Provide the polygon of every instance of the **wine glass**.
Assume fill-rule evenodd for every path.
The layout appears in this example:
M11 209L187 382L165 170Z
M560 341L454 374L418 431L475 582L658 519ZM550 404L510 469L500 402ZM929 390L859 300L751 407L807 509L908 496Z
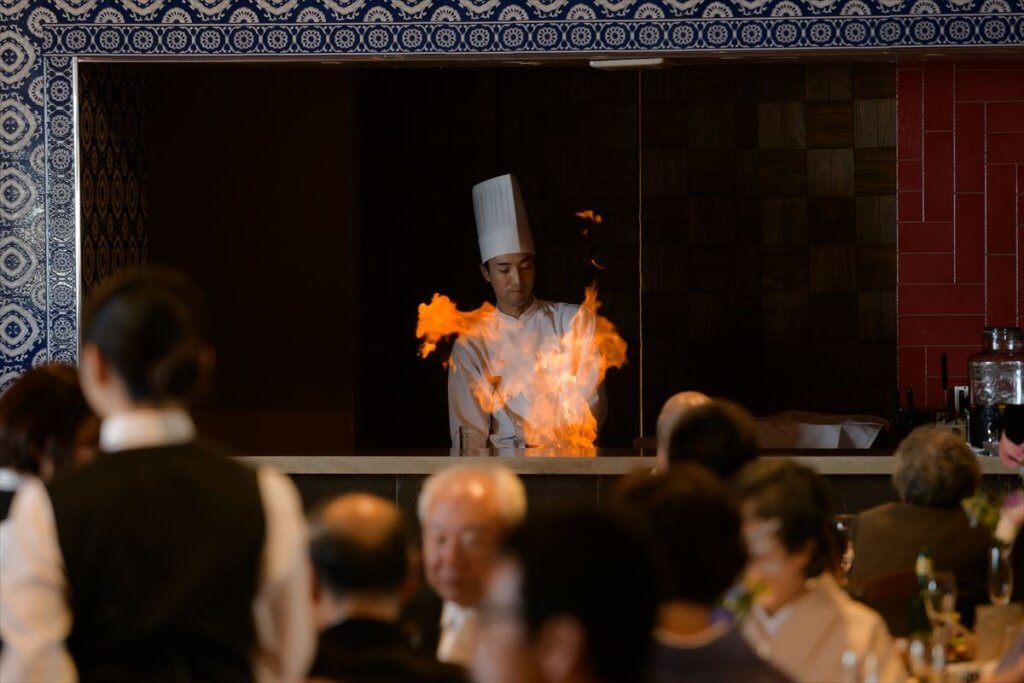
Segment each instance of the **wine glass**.
M988 589L990 599L993 605L1008 605L1012 596L1013 586L1013 570L1010 558L1010 548L997 543L990 548L988 560Z
M955 575L951 572L941 571L935 573L928 581L925 589L926 607L928 615L936 626L951 622L956 614L957 586Z
M841 553L840 569L841 573L840 579L844 586L848 581L854 559L854 549L853 538L857 515L853 514L838 514L833 517L833 525L839 541Z

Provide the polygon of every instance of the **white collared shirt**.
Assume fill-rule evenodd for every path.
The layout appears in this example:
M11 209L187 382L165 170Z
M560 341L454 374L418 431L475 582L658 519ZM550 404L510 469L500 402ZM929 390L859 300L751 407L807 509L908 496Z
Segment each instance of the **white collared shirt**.
M466 607L450 601L445 601L442 611L441 620L441 629L436 658L440 661L465 666L469 665L478 637L480 625L480 616L478 610L472 607Z
M4 557L0 564L0 638L5 643L0 655L0 681L49 681L57 683L77 681L77 671L64 643L71 630L72 615L66 597L69 590L51 501L42 482L33 478L25 481L13 503L4 541ZM256 680L266 683L299 680L305 675L314 655L317 635L309 591L311 576L307 546L307 532L300 497L289 477L269 468L258 468L257 481L266 523L259 590L252 603L257 642L252 661ZM101 424L101 450L111 452L185 444L194 440L197 434L191 418L181 409L146 409L109 417Z
M517 391L508 387L510 378L528 382L535 374L536 353L544 349L558 349L581 306L573 304L546 302L535 299L519 317L513 317L497 309L478 323L474 329L458 338L453 346L448 375L448 392L450 431L453 447L460 447L459 431L461 427L469 436L468 448L520 449L527 446L523 425L523 416L528 415L531 407L529 391ZM489 411L474 395L473 387L505 382L501 393L508 396L507 402L496 411ZM596 385L586 400L599 426L604 416L603 392Z

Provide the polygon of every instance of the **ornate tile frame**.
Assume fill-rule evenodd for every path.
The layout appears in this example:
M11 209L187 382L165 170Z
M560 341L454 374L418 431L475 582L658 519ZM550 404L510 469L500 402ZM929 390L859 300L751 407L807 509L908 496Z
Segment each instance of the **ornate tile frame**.
M833 51L1024 47L1024 0L0 0L0 257L0 392L28 367L49 361L77 361L79 289L76 69L78 59L208 59L332 57L381 58L584 57L645 54L823 52Z

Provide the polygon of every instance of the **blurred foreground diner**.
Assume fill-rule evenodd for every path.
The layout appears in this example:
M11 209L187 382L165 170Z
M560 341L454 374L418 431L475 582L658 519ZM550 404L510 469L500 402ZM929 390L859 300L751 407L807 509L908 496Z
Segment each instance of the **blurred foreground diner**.
M0 567L0 681L288 681L305 675L315 642L310 600L305 524L295 486L278 471L242 467L199 438L185 405L211 369L212 359L198 289L185 277L170 271L129 272L103 285L90 300L83 317L80 375L84 395L101 420L100 453L94 462L47 485L27 480L12 502L9 538Z
M460 683L466 679L461 668L438 662L432 655L415 652L400 625L402 609L417 587L416 566L400 510L392 502L364 493L352 493L335 498L322 505L313 513L311 521L311 555L316 576L314 601L320 634L318 650L310 675L352 683Z
M669 474L654 477L639 475L621 485L618 502L623 512L647 538L654 553L658 593L658 604L651 677L652 683L698 683L740 679L749 683L787 683L791 679L757 655L726 614L716 613L716 608L742 572L747 558L738 508L728 488L712 473L699 465L684 463L673 466Z
M871 661L880 681L903 681L908 676L880 615L849 597L834 579L839 556L831 526L827 489L823 478L808 468L785 460L762 460L746 466L736 477L735 486L740 496L743 532L750 557L746 583L755 593L753 606L742 630L757 652L798 682L843 681L843 657L849 650L859 663Z
M438 660L465 665L470 661L480 626L480 616L477 608L483 597L485 580L495 561L502 536L526 517L526 490L517 475L508 468L496 466L455 466L434 474L424 482L418 502L418 514L423 536L423 557L426 581L443 603L435 609L427 608L420 614L423 648L436 650Z
M630 528L611 516L590 512L568 512L532 517L508 535L489 574L485 595L478 609L481 621L478 645L471 660L474 683L635 683L646 679L655 613L654 577L648 548Z

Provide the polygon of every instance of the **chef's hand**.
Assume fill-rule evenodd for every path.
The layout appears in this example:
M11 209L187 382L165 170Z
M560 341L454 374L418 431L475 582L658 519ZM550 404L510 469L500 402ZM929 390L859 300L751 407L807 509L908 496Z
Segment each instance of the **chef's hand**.
M1015 469L1024 465L1024 444L1016 444L1009 439L1004 430L999 443L999 456L1002 463L1008 468Z

